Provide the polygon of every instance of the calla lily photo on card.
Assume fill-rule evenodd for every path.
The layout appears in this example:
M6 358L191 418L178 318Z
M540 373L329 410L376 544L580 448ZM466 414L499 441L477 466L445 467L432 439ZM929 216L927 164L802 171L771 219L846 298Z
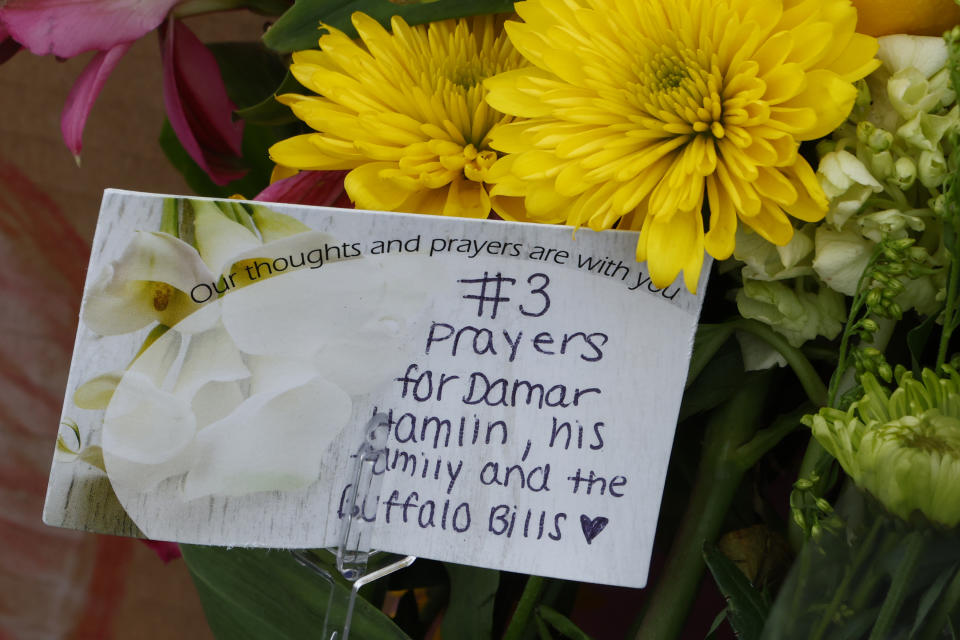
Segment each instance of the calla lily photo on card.
M960 3L949 0L147 0L0 0L0 64L20 56L87 57L64 103L58 136L79 163L85 125L99 95L136 41L156 38L159 65L157 143L194 194L171 197L108 189L98 219L44 509L49 525L179 544L216 637L471 639L937 640L956 637L960 624L960 118ZM212 42L203 27L252 12L264 28L249 42Z

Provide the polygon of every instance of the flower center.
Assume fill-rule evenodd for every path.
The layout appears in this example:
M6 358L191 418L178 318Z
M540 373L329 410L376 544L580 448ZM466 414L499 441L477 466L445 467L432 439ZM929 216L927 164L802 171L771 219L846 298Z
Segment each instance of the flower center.
M477 60L464 64L458 65L451 68L446 75L447 79L454 85L466 90L472 89L478 85L490 75Z
M920 416L904 416L890 425L888 433L889 437L905 448L943 455L947 455L960 459L960 421L952 417L940 415L938 410L932 410Z
M718 139L724 137L723 114L723 103L720 93L722 78L715 54L709 54L701 50L694 51L686 48L674 50L664 46L635 69L639 80L635 88L640 105L647 113L663 122L665 131L676 134L706 134Z
M153 289L152 303L155 310L159 312L165 311L169 304L174 291L172 286L163 282L152 282L151 285Z
M655 57L652 67L652 74L654 78L654 82L653 89L658 92L662 92L680 87L682 81L690 77L688 70L682 60L672 56L668 56L658 52Z

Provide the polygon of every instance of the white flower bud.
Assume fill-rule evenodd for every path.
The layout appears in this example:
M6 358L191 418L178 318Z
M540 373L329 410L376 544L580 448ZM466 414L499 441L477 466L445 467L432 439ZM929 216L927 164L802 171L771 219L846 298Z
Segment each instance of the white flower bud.
M927 188L932 190L941 185L947 173L947 165L943 153L939 148L933 151L925 151L921 153L918 165L918 172L921 183Z
M912 186L917 176L917 168L911 158L906 156L902 156L896 160L891 180L900 188L906 190Z

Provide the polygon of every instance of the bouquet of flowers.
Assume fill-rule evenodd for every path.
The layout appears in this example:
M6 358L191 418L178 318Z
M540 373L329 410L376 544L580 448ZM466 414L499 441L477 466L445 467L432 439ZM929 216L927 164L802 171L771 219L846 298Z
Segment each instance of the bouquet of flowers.
M689 638L735 633L741 638L956 638L960 624L960 351L954 332L960 322L960 11L947 0L926 0L908 8L879 0L462 0L85 0L7 0L0 4L0 62L22 48L63 58L96 51L68 97L61 122L65 144L80 159L84 122L111 70L133 41L157 30L163 51L164 151L199 195L418 213L639 231L636 258L647 263L652 286L697 288L706 253L715 259L691 362L661 511L651 584L599 620L590 613L615 596L589 585L425 561L367 594L354 613L354 638ZM183 546L212 628L220 637L306 637L344 610L349 583L319 581L288 554ZM132 266L163 249L206 274L249 246L268 246L305 230L261 207L205 207L187 229L172 215L126 257ZM142 324L170 325L191 310L182 290L167 282L132 280L119 271L102 285L87 311L104 331L130 331L113 312L113 299L142 299ZM188 28L191 15L246 9L271 17L261 42L203 44ZM76 428L58 447L83 463L103 464ZM77 401L97 405L114 382L100 378L83 387ZM333 565L320 551L309 562Z

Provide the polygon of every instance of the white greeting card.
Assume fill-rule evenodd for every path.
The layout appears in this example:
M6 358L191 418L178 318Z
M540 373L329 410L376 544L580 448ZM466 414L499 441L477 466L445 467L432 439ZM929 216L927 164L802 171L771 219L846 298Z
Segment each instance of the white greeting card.
M112 191L106 192L93 250L44 517L49 525L199 544L295 548L338 545L342 518L348 515L358 452L375 439L374 490L356 499L373 548L519 572L633 587L645 584L669 455L709 263L695 297L679 281L658 290L634 257L638 234L539 225L273 204L221 202Z

